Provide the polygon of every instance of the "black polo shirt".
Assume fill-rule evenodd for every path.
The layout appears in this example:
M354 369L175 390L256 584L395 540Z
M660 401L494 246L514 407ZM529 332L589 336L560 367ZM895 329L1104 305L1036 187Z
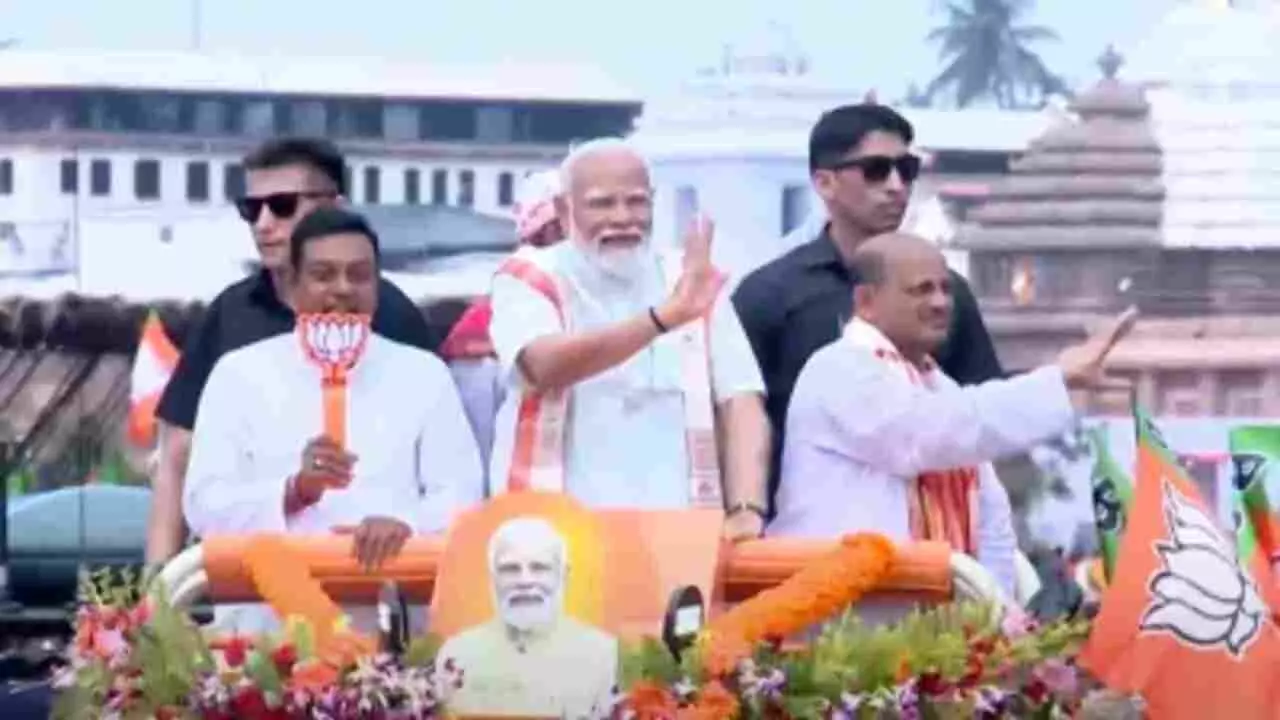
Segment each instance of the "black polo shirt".
M264 269L222 291L208 307L199 325L185 343L177 368L168 383L157 409L157 416L167 423L189 430L193 429L201 394L215 363L226 353L279 334L292 332L295 325L294 313L277 296L269 274ZM417 306L395 285L384 279L379 280L377 309L372 320L372 329L384 337L434 353L440 344Z
M733 302L761 369L767 392L766 407L774 433L774 442L769 491L770 504L777 490L787 408L799 373L814 352L839 338L853 311L853 278L830 236L824 231L821 236L747 275L733 295ZM1004 375L991 340L981 317L977 302L966 280L953 271L954 314L949 337L936 358L944 372L961 384L975 384Z

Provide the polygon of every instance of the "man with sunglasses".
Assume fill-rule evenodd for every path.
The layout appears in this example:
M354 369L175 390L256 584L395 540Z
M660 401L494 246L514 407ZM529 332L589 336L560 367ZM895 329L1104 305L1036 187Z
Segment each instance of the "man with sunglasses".
M904 217L913 183L921 170L920 158L909 151L915 132L907 120L891 108L869 102L838 107L823 114L810 133L809 166L811 179L830 219L816 237L745 277L732 298L758 361L768 391L766 408L774 431L774 443L769 492L771 507L777 489L787 410L799 372L817 350L837 340L853 316L854 275L849 268L854 253L865 240L898 229ZM947 340L936 357L943 371L961 385L980 383L1003 374L971 289L962 276L952 272L954 311Z
M202 391L217 360L229 352L294 329L294 314L288 288L290 238L298 221L313 209L344 203L346 162L337 148L326 140L283 137L266 143L244 158L247 194L235 202L238 213L250 225L261 262L261 270L225 289L208 307L203 320L186 342L178 365L156 411L161 424L159 461L153 481L153 495L146 550L147 563L163 563L180 549L185 537L181 500L192 432ZM439 344L416 305L392 283L380 277L377 289L377 309L372 320L375 332L396 342L434 352Z

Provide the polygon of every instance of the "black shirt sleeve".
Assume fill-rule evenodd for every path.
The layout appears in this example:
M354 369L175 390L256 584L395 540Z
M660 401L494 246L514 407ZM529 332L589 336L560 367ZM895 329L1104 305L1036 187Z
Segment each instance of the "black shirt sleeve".
M774 363L775 321L773 315L774 305L770 303L767 292L764 288L767 284L766 279L757 272L747 276L740 284L731 298L737 315L749 342L767 388L774 374Z
M952 326L946 343L938 357L939 364L950 377L962 385L972 385L1003 377L1005 374L1000 364L994 345L983 320L977 301L969 284L961 275L952 272L954 307Z
M391 340L437 354L443 338L429 326L420 308L395 284L385 279L380 279L378 291L378 306L372 321L372 329L379 334Z
M189 431L193 430L201 395L214 366L222 353L221 320L223 311L221 300L215 300L208 308L200 322L184 345L176 369L167 384L157 408L157 416L166 423Z

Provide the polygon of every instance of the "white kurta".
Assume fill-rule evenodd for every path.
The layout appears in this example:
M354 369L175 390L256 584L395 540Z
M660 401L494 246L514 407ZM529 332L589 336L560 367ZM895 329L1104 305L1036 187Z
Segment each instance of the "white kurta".
M979 559L1010 596L1014 597L1016 539L1007 495L989 462L1023 451L1069 429L1075 416L1060 369L1048 367L1007 380L999 380L962 388L937 370L929 387L914 384L876 354L842 339L816 352L801 372L789 407L777 515L766 531L773 536L834 537L857 531L879 532L896 541L911 541L908 492L912 480L924 472L979 466L977 542Z
M620 365L577 384L571 389L565 461L565 490L587 506L650 509L678 509L690 505L689 475L678 334L665 335ZM508 390L495 423L490 482L496 493L505 487L512 455L517 414L525 383L515 362L520 352L536 339L563 332L554 305L537 291L516 278L498 274L492 288L493 316L489 330ZM571 240L539 251L541 266L554 268L564 287L573 333L589 331L635 318L663 301L667 293L654 255L648 281L623 287L594 273ZM755 358L726 292L712 310L708 340L713 400L718 403L737 395L764 393L764 386Z
M357 458L351 483L346 489L328 491L317 504L287 518L282 507L287 479L298 471L304 446L323 431L323 399L319 370L305 359L298 338L290 332L245 347L223 356L214 368L201 398L183 496L184 514L196 536L255 533L328 534L334 526L356 524L370 516L394 517L424 534L444 531L455 513L483 500L483 481L478 450L449 371L441 361L429 353L372 334L363 356L350 375L348 393L348 447Z

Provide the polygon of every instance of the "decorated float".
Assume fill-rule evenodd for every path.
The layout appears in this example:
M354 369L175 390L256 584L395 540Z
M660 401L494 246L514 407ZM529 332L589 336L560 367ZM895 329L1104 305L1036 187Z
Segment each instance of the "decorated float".
M58 718L318 718L611 717L658 718L1065 717L1075 714L1090 686L1072 664L1088 624L1066 619L1038 627L1021 608L1037 588L1033 572L1023 564L1017 598L1006 598L979 563L940 544L894 545L878 535L861 534L834 541L768 539L729 545L721 540L721 513L701 510L675 512L587 511L562 495L527 493L502 496L459 517L445 538L417 537L376 573L357 568L348 537L211 537L182 553L151 580L89 578L70 664L59 676ZM257 634L199 628L184 611L198 597L219 604L265 602L282 621L277 629ZM356 621L361 604L378 610L368 628ZM410 626L428 624L429 632L413 637Z

